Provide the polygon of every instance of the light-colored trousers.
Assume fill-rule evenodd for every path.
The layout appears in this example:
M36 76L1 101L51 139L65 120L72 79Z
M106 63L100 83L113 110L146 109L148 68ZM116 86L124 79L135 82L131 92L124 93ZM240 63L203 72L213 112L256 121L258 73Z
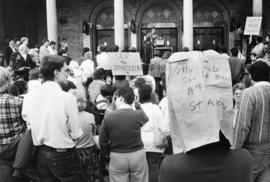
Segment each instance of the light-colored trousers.
M138 151L127 153L121 153L111 152L110 155L109 172L110 178L110 182L148 182L148 168L145 151L143 149Z

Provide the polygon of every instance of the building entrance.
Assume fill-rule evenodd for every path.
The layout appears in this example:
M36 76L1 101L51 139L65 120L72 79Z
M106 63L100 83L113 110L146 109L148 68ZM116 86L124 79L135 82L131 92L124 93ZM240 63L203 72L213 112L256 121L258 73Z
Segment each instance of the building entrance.
M224 28L222 27L194 27L194 50L200 50L215 49L220 46L224 45Z

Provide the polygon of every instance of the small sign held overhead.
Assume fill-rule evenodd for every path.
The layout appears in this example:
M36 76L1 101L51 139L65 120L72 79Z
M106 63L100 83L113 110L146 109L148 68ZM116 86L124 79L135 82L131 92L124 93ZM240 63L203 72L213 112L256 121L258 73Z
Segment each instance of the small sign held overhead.
M262 17L247 17L246 20L244 35L260 35L261 26L262 22Z
M107 54L109 58L112 71L113 75L135 75L133 76L143 75L142 68L142 64L141 62L139 53L123 53L117 52L119 53L107 53Z

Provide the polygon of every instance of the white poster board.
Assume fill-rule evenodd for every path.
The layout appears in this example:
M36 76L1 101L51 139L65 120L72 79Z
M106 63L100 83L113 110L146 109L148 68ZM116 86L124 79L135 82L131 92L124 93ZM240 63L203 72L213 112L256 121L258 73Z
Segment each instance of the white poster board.
M261 25L262 21L262 17L247 17L246 20L244 35L260 35Z
M139 53L128 53L118 52L116 53L107 53L112 71L113 75L132 75L136 76L143 75L142 66L142 65Z
M232 142L233 120L233 102L231 76L228 60L219 55L216 51L208 51L200 52L198 51L174 53L169 59L166 66L166 79L168 103L170 123L171 134L173 146L173 150L175 154L189 151L195 148L211 143L218 142L219 140L219 131L222 130L226 137Z

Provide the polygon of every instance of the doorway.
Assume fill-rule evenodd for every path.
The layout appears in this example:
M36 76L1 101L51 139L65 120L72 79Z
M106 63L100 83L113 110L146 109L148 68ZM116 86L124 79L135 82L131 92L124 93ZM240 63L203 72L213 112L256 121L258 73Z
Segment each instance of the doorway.
M174 52L178 51L178 28L171 28L167 27L165 28L156 28L156 33L163 41L164 39L164 45L163 45L160 47L169 48ZM149 63L151 56L147 56L148 54L146 48L146 35L152 30L149 28L142 28L141 31L141 41L140 39L141 45L141 56L145 59L143 60L145 63Z
M223 45L224 45L224 27L194 27L194 50L206 50L211 49L215 50L219 47Z

